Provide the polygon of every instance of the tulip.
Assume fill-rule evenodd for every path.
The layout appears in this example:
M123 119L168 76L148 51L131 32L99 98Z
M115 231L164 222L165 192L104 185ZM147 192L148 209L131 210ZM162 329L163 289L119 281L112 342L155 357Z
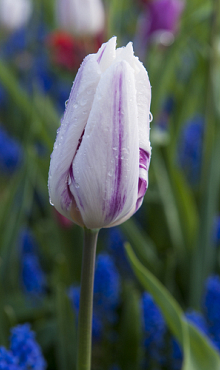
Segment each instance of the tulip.
M139 57L144 58L145 51L149 43L150 42L157 43L160 45L169 46L174 41L174 37L178 29L180 17L184 9L185 4L185 0L153 0L146 3L145 9L139 18L137 26L136 45L139 51Z
M114 226L126 221L141 206L148 184L148 171L150 160L151 150L149 135L151 88L148 75L142 63L133 54L133 48L131 42L125 47L116 50L116 37L112 37L107 43L103 44L97 53L88 55L84 60L76 76L57 136L51 158L48 183L51 204L62 214L76 223L89 229L97 229Z
M60 28L64 30L68 31L80 36L89 35L93 36L98 34L102 32L104 28L105 18L104 8L103 4L101 0L57 0L56 7L56 12L57 22Z
M31 0L0 0L0 26L2 26L7 29L12 31L20 28L25 25L26 25L29 20L32 13L33 7Z
M182 12L184 8L184 0L153 0L148 3L147 9L149 18L148 20L147 35L150 36L159 31L165 31L175 33L177 29L179 20Z

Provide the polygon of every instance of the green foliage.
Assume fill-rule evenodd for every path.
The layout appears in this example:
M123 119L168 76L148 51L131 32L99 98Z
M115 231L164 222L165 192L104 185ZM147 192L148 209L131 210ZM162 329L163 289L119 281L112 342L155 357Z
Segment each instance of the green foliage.
M188 309L201 310L206 278L213 274L220 274L220 253L214 235L215 218L220 215L220 104L220 11L218 0L192 0L187 2L171 44L167 45L150 41L140 49L137 30L140 15L144 13L143 1L127 1L105 0L106 23L102 42L116 34L119 47L133 40L135 55L140 57L148 72L152 87L152 98L151 111L154 118L151 124L152 156L149 173L149 187L142 206L137 214L118 228L134 250L127 243L127 251L135 276L123 272L123 264L118 256L114 259L121 278L121 299L112 322L105 323L105 332L100 341L93 343L93 370L111 370L112 365L119 365L121 370L142 370L145 353L143 342L143 326L140 299L144 289L149 291L162 312L170 331L181 343L184 353L183 370L220 370L219 354L201 333L184 319L184 312ZM76 225L69 225L67 220L60 220L53 207L49 204L47 183L50 156L61 116L65 106L59 107L60 99L55 94L67 83L70 87L79 66L70 70L55 64L52 51L48 45L48 38L57 28L54 12L54 1L36 1L32 20L28 27L29 45L16 52L16 45L12 44L13 54L5 57L3 45L12 35L0 27L0 125L22 146L23 156L21 164L13 173L5 173L0 169L0 345L7 346L10 328L19 323L30 322L46 357L49 370L75 369L76 357L77 317L71 306L67 292L70 285L79 285L81 269L82 249L82 230ZM24 227L31 230L37 243L40 264L46 276L45 291L40 299L32 299L24 290L21 277L22 261L19 239L20 232ZM195 182L191 181L178 159L184 131L188 122L199 113L204 120L200 167ZM45 91L37 82L42 76L36 77L31 69L37 60L37 67L41 68L40 54L47 59L46 83L51 78L54 84ZM97 40L77 37L77 41L83 48L82 56L95 51ZM101 231L98 246L98 253L106 251L114 257L114 252L108 250L110 235ZM35 33L37 26L47 29L44 41L39 41ZM174 101L172 109L166 111L164 104L170 96ZM159 370L170 370L170 362L158 365ZM3 89L5 101L1 104L1 89ZM165 348L165 356L170 357L170 349Z

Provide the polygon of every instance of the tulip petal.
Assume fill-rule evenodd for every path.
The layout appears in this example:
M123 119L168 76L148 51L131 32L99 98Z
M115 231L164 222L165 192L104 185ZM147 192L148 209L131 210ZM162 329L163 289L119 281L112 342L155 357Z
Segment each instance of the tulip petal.
M90 115L85 130L82 140L73 162L70 189L74 197L83 219L85 225L89 228L93 228L108 227L112 224L120 223L120 219L125 218L136 205L138 190L139 166L139 149L136 94L134 75L134 71L126 61L122 60L114 63L104 72L98 85Z
M138 119L139 135L139 185L138 198L136 206L136 210L138 210L143 202L143 198L147 189L148 185L148 173L150 161L151 153L151 147L149 138L150 128L150 122L152 118L150 112L151 92L151 88L149 78L146 70L141 62L135 57L133 60L136 65L136 73L135 78L137 94Z
M102 73L103 72L113 63L116 53L116 37L114 36L107 42L103 44L102 45L96 55L97 55L97 62L99 65Z
M101 74L99 66L96 60L96 54L92 54L85 58L79 70L75 79L61 124L60 128L57 132L57 137L55 142L50 165L48 185L49 187L50 200L59 212L68 218L70 218L70 212L71 206L74 201L73 197L68 187L68 181L70 168L78 147L89 116L90 111L92 106L95 93Z

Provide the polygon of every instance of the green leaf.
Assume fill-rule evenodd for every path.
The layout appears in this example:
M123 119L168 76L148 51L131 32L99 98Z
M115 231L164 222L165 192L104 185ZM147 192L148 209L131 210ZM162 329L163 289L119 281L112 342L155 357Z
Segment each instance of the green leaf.
M130 219L124 223L120 225L120 228L124 234L132 244L138 256L143 262L143 264L150 268L150 270L154 272L155 273L159 271L161 267L161 261L160 261L158 256L157 255L156 247L153 242L146 234L138 225L135 221L134 219Z
M217 352L200 332L196 328L186 321L182 309L165 287L138 261L130 245L127 243L125 246L131 265L138 279L145 289L147 289L153 297L160 308L169 328L174 335L183 347L184 359L182 370L205 370L209 369L216 370L220 370L220 357Z
M140 301L138 291L133 286L129 282L125 287L123 302L122 315L122 319L120 329L119 352L119 363L122 370L132 370L139 369L140 355L141 329L141 324Z
M63 285L59 284L56 289L56 306L57 328L57 336L56 338L58 367L60 370L64 370L75 369L76 361L76 322L73 311L71 307L70 301Z
M167 227L168 227L173 246L177 251L179 256L184 257L185 255L185 247L184 238L180 221L178 207L174 196L172 187L168 171L164 160L159 150L154 147L154 154L152 158L152 168L154 172L157 183L158 188L163 206L167 222Z

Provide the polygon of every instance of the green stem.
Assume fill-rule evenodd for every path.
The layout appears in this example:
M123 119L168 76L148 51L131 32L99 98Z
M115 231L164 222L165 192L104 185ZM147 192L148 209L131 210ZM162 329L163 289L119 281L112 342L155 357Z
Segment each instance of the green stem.
M91 230L84 228L84 241L83 254L82 267L81 278L80 301L79 315L78 330L78 347L77 366L77 370L91 370L91 355L92 333L92 322L93 300L94 271L95 267L95 261L96 249L98 234L99 230Z

